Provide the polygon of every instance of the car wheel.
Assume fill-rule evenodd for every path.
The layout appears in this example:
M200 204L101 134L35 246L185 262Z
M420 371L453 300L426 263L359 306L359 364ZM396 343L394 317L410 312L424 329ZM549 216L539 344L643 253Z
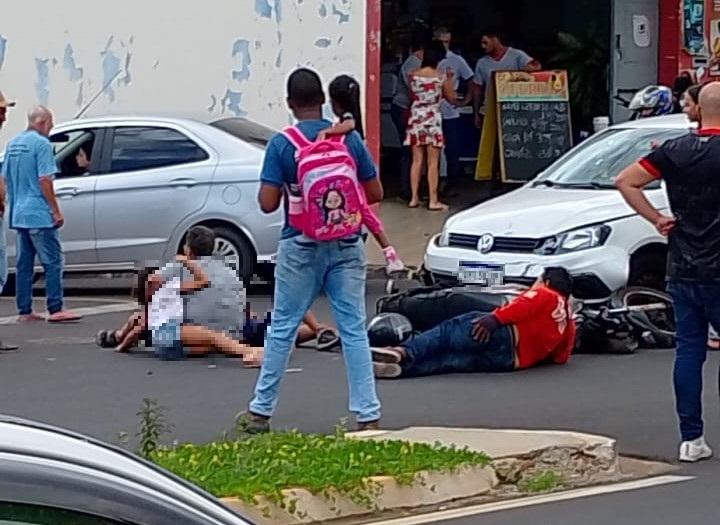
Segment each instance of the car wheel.
M638 257L632 259L630 277L628 286L651 288L656 290L665 291L666 287L665 283L666 263L666 258L661 254L651 254L639 255Z
M214 253L218 256L222 256L230 267L236 270L239 277L247 285L252 280L255 264L255 258L253 250L241 235L229 228L221 226L212 228L215 234L215 246Z

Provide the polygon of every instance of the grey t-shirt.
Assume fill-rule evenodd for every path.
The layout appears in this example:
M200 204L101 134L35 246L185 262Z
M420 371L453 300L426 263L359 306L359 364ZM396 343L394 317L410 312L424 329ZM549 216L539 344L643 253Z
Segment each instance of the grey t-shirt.
M246 291L235 271L230 268L222 261L216 258L206 257L196 261L206 275L210 283L208 287L197 292L183 295L184 303L184 319L186 323L204 326L213 330L223 332L234 338L239 339L242 333L245 318L246 296ZM191 278L191 273L185 266L174 261L158 271L165 280L177 277L184 281Z
M472 79L474 75L473 71L463 57L449 50L445 58L441 61L438 68L441 73L447 73L447 71L452 71L454 76L453 83L456 94L461 80L466 81ZM440 106L443 120L449 120L459 118L460 114L457 108L450 103L445 99L443 99Z
M392 103L404 109L409 109L411 105L410 86L410 74L421 67L422 61L415 54L411 54L402 65L400 69L396 91L394 95Z
M489 56L485 56L479 59L476 65L475 70L474 82L481 86L488 86L492 79L492 73L498 71L518 71L523 69L534 60L528 54L521 50L510 47L508 47L505 54L500 60L496 60ZM483 105L480 112L484 114L484 109L487 97L487 89L485 89Z

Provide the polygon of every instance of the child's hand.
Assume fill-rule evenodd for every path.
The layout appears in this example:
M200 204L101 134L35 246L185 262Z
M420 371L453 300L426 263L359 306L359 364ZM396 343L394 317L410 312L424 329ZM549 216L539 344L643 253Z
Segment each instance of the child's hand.
M317 139L318 141L322 141L327 140L327 135L326 131L321 131L318 135Z

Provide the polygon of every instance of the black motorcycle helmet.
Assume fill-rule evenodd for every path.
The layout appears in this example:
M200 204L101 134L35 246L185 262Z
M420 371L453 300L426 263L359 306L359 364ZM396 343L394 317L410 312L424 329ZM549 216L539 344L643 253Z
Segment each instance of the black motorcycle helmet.
M400 345L409 339L413 332L413 328L411 323L405 316L395 313L382 313L373 318L369 324L367 329L370 346L375 347L392 347Z

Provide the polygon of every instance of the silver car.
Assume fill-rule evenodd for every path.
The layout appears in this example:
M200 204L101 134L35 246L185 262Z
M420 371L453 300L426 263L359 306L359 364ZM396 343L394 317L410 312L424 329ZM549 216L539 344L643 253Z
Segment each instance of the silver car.
M184 525L251 525L248 521L224 506L213 496L153 464L123 450L82 435L43 424L0 415L0 523L7 525L53 524L62 525L156 525L161 524Z
M57 125L51 135L59 171L53 185L66 222L61 232L66 272L128 272L147 261L162 261L172 257L181 249L185 233L195 225L206 225L216 232L216 253L227 257L246 282L275 255L282 225L282 212L264 215L257 204L260 168L266 144L273 131L253 122L239 118L226 118L208 123L190 119L147 117L105 117L80 119ZM15 272L15 236L11 230L7 238L10 275Z

